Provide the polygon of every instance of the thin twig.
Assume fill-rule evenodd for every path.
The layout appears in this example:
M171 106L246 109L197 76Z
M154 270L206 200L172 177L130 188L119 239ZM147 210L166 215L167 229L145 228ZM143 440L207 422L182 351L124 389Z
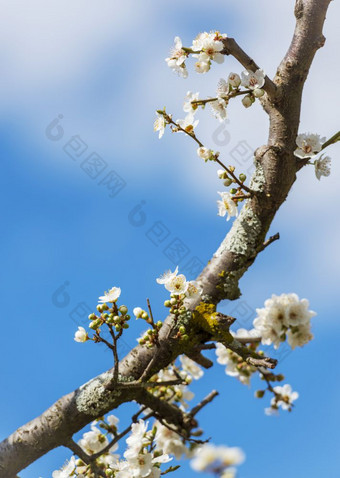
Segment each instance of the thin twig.
M280 235L281 234L277 233L276 234L268 238L262 245L258 251L259 252L261 252L272 243L280 239Z
M95 474L95 476L100 476L106 478L107 478L107 476L94 462L94 455L88 455L71 437L65 444L66 448L67 447L85 463L91 467L91 469Z
M215 397L219 395L219 392L215 390L213 390L197 405L191 410L190 415L193 417L205 406L212 401Z

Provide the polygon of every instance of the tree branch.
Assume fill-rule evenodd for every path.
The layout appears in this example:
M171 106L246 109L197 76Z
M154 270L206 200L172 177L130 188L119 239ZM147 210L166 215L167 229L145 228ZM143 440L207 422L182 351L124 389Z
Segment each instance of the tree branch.
M215 304L224 299L234 300L240 296L239 280L255 260L277 211L286 198L296 178L295 142L299 125L302 91L313 58L316 52L324 43L322 28L330 0L297 0L296 5L296 27L291 45L273 81L266 81L266 93L263 102L270 119L268 143L255 151L255 171L249 187L257 192L242 209L229 232L212 258L197 279L202 287L205 300ZM20 428L0 444L0 474L2 478L12 478L21 470L50 450L64 444L72 435L96 418L117 407L122 403L136 399L136 394L147 394L145 390L140 391L120 389L109 391L105 388L112 378L113 370L100 375L59 400L40 416ZM173 328L173 316L166 319L159 336L160 346L155 350L137 346L120 363L120 376L138 381L157 352L157 358L149 372L162 369L174 360L179 354L188 352L188 346L168 335ZM228 49L247 68L256 69L257 65L234 43L229 38ZM193 336L191 345L194 349L210 337L203 331ZM198 300L190 300L186 306L191 310L196 310ZM145 399L146 404L157 407L153 401Z

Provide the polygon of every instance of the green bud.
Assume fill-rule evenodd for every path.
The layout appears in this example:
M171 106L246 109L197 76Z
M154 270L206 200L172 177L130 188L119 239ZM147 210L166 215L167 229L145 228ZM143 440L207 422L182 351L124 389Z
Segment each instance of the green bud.
M258 398L262 398L264 396L265 392L265 390L257 390L255 393L255 397Z
M128 308L124 305L122 305L119 307L119 311L124 315L128 312Z
M120 316L117 315L113 317L113 322L117 324L119 324L121 320Z
M104 309L103 308L103 304L98 304L97 307L96 306L98 312L102 313Z
M89 320L95 320L96 319L96 315L93 313L91 313L88 317Z
M105 303L100 306L102 306L102 310L104 311L109 310L109 306Z
M114 323L114 319L113 316L110 315L107 319L106 321L108 324L112 324Z
M156 326L159 330L162 326L164 324L160 321L159 320L156 324Z
M179 331L182 335L186 333L186 328L184 326L180 326L179 329Z
M121 326L125 329L129 328L129 324L127 323L125 323Z
M276 376L276 380L279 381L283 381L285 378L283 374L279 374Z
M141 313L141 318L145 320L146 319L148 319L148 315L146 311L143 311L142 315Z
M178 301L174 298L171 298L170 303L171 305L175 305L177 302Z
M246 175L242 173L239 175L239 178L242 183L243 182L246 180Z
M130 320L131 318L132 317L128 314L127 313L124 317L125 320Z
M224 182L223 184L227 187L229 187L233 182L234 181L230 178L227 178Z
M189 338L189 336L185 334L184 335L183 334L181 338L183 339L181 340L188 340Z
M122 330L122 326L118 324L116 326L115 324L115 329L118 333L119 332Z
M92 321L89 325L89 329L90 328L94 330L97 330L100 325L100 321L96 320Z
M171 308L171 304L170 300L166 300L164 303L164 306L169 308L170 306Z
M105 320L109 317L109 314L105 313L104 312L103 317Z
M152 329L148 329L147 334L148 335L150 336L153 335L153 330Z
M186 312L186 308L183 306L182 305L179 309L179 312L182 314Z
M231 188L233 189L230 189L230 193L232 194L236 194L237 190L235 188Z

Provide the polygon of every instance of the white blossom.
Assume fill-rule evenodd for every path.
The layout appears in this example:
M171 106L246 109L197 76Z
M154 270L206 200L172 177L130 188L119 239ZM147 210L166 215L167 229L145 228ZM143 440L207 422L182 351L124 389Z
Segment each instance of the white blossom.
M83 434L83 438L78 441L79 446L88 454L92 454L100 452L104 448L109 444L108 440L106 436L96 427L93 422L91 425L91 431L87 432Z
M237 378L241 383L245 385L249 385L252 373L256 371L256 368L245 363L245 367L239 367L240 363L244 361L236 354L230 350L220 343L216 343L216 348L217 362L222 365L226 365L225 372L228 376Z
M227 172L223 169L219 169L217 170L217 174L219 178L220 179L226 179L227 176Z
M198 57L200 61L208 61L212 60L218 63L223 63L224 59L224 55L220 53L224 47L222 40L227 37L224 33L222 36L219 32L211 32L209 33L205 32L198 35L193 42L192 46L192 50L200 52L199 54L194 54L193 57Z
M229 94L229 83L224 79L220 79L218 83L217 90L217 96L218 98L223 97L227 97Z
M165 60L170 68L172 69L185 79L188 75L188 73L185 65L185 61L188 55L183 49L182 41L177 35L174 40L175 44L170 53L170 57L166 58Z
M194 120L194 115L191 113L190 113L183 119L178 119L176 123L186 132L190 134L192 134L194 131L199 122L199 120Z
M160 114L159 113L155 121L154 122L154 130L155 132L159 131L159 139L161 139L164 134L166 125L166 122L164 116Z
M196 471L209 471L209 469L213 469L215 467L226 467L238 465L244 462L245 457L243 451L237 447L217 446L207 443L195 449L194 454L194 458L191 462L191 467Z
M307 134L303 133L298 135L296 139L296 143L298 147L294 153L296 157L302 158L311 157L320 152L322 148L322 143L324 143L327 138L320 138L320 135L316 134L307 133Z
M236 73L231 72L228 77L228 82L232 87L237 88L239 87L241 83L241 79L239 75Z
M83 342L87 341L88 337L86 330L83 327L79 326L78 325L78 329L75 333L74 340L77 342Z
M242 78L241 83L243 87L254 90L256 88L260 88L264 85L265 81L265 74L263 70L262 69L258 69L255 73L249 70L244 71L240 74Z
M197 152L198 156L206 161L210 159L212 157L213 153L213 151L212 150L202 146L197 149Z
M319 159L315 160L314 164L315 170L315 174L318 180L320 180L321 176L325 176L326 177L330 175L331 171L330 167L331 163L331 158L328 156L322 157L322 155Z
M217 192L219 193L222 199L217 201L218 207L218 215L224 217L227 213L227 220L231 219L230 218L238 215L238 211L237 206L234 201L233 202L232 196L229 192L225 191L227 192Z
M174 455L176 459L181 459L182 455L187 456L188 454L188 450L178 434L168 428L160 423L156 422L155 425L157 429L155 440L158 449L163 451L163 453Z
M203 292L201 287L200 287L196 281L189 281L188 284L186 294L187 297L192 298L199 298Z
M117 426L119 422L119 418L114 415L110 415L106 418L106 422L112 427L117 427Z
M211 62L209 61L204 61L199 58L197 62L196 62L194 66L197 73L199 73L203 74L209 71L211 66Z
M294 349L298 346L300 347L306 344L313 339L313 335L311 332L311 328L310 323L306 324L303 324L299 326L289 330L287 334L287 338L288 342L292 349Z
M265 409L265 415L277 415L280 407L283 409L281 410L291 411L294 402L299 396L298 392L292 391L292 387L288 384L281 386L277 386L273 387L275 395L271 400L271 407Z
M133 310L133 313L137 319L142 317L142 315L144 311L143 309L139 307L135 307Z
M202 377L204 373L200 366L195 362L186 356L185 355L181 355L180 357L180 361L182 366L182 369L187 373L193 378L197 380L201 378Z
M53 471L52 476L52 478L67 478L73 475L74 470L76 465L74 456L72 456L70 460L59 470Z
M193 105L192 103L193 101L197 101L199 98L199 92L193 93L190 91L188 91L186 96L185 99L183 108L184 112L193 114L197 111L198 107L197 105Z
M175 276L165 283L165 288L172 294L178 295L187 293L186 292L188 287L188 282L186 281L186 277L182 274L178 274L180 275Z
M114 287L109 290L109 291L104 293L104 296L100 296L98 300L99 300L99 303L105 303L109 302L113 303L117 301L121 294L121 289L116 287Z
M291 347L301 346L309 342L313 337L310 331L310 319L317 314L309 309L309 302L305 299L300 300L296 294L281 294L280 296L272 295L271 298L265 301L265 307L260 309L256 309L257 315L253 323L255 329L262 339L262 344L267 345L274 344L274 348L278 348L283 341L288 337L288 342Z
M178 265L173 273L171 270L168 270L163 273L160 277L156 279L156 282L159 284L164 284L177 275L178 271Z
M215 117L221 122L223 122L227 117L227 104L225 100L221 98L218 98L220 99L210 102L210 106Z

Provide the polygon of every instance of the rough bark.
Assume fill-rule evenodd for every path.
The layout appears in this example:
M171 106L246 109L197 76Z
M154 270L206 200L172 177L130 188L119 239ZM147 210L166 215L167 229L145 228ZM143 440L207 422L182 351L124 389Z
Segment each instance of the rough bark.
M297 0L295 8L296 26L292 42L273 79L262 102L270 120L268 143L258 148L255 154L256 169L249 187L257 193L246 203L231 229L208 264L198 278L203 287L205 300L216 304L223 299L236 299L240 295L238 281L252 264L261 250L270 225L280 206L285 200L296 178L297 164L293 153L296 147L295 142L299 124L302 92L315 53L325 42L322 31L326 13L330 0ZM112 379L113 369L98 376L71 393L61 398L40 416L20 428L0 444L0 477L12 478L21 470L50 450L66 443L72 435L96 418L117 407L122 403L133 399L148 406L156 406L145 391L124 389L111 390L107 388ZM168 365L176 356L185 351L189 353L188 346L181 346L169 334L173 326L172 317L167 317L160 337L160 347L155 350L139 346L132 350L120 363L120 376L124 379L137 380L144 374L143 378L147 379L155 372ZM197 354L197 345L206 339L205 331L190 342L191 353ZM226 54L233 54L233 40L226 40ZM188 305L192 311L198 304L192 300ZM158 358L148 367L156 352ZM242 64L242 50L237 53Z

